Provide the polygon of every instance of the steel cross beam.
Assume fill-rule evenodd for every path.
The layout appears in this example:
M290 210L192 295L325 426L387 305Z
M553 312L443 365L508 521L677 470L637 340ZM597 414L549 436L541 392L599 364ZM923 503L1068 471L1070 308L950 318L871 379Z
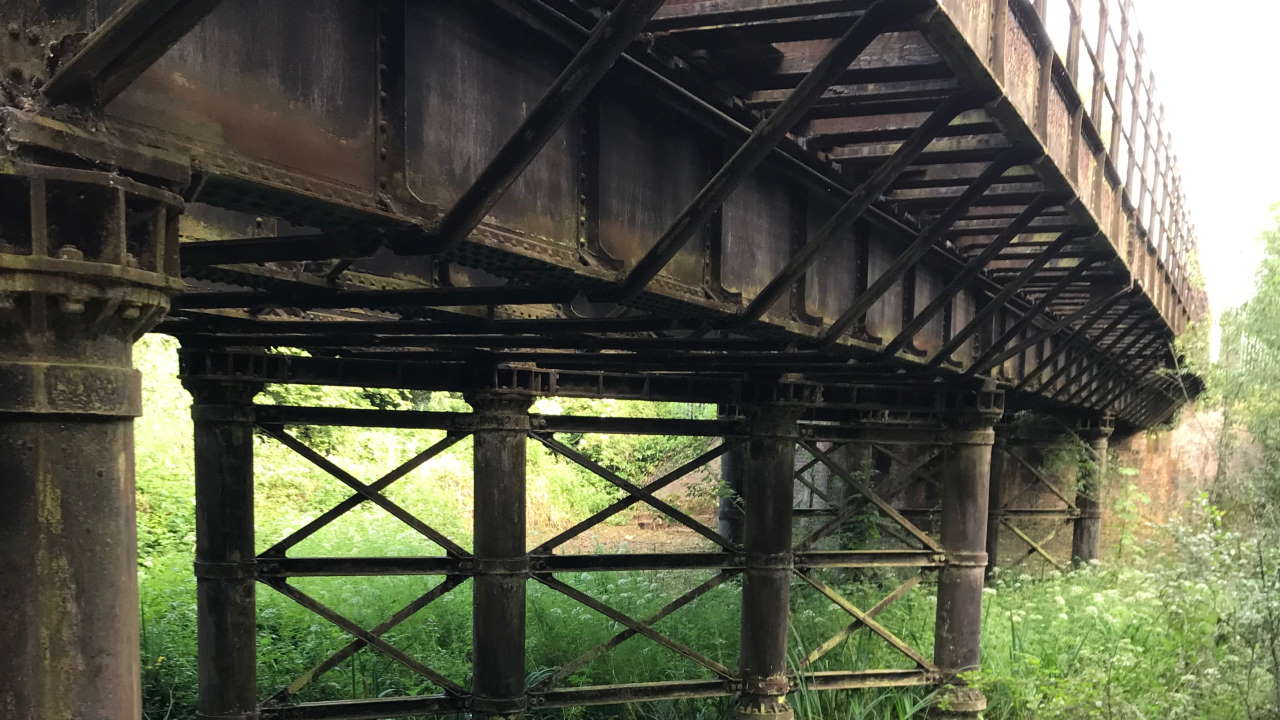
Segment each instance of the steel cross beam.
M1061 343L1043 359L1015 385L1014 390L1020 390L1047 368L1070 348L1075 339L1083 334L1087 327L1082 326L1071 333L1069 337ZM1122 311L1099 333L1098 338L1104 337L1121 324L1137 311L1136 305L1131 305ZM1115 303L1107 303L1097 317L1101 317Z
M1124 359L1130 355L1144 352L1154 344L1160 341L1161 337L1159 331L1154 331L1150 334L1133 333L1133 336L1115 344L1111 353L1111 363L1120 368L1125 368ZM1100 378L1095 377L1088 380L1080 389L1091 390L1098 384ZM1068 383L1064 383L1063 388L1070 387L1083 376L1085 372L1079 372L1072 376Z
M569 288L518 286L441 287L383 290L345 290L316 287L296 291L283 295L274 292L246 291L185 293L173 300L174 309L209 309L254 307L266 305L280 305L304 309L361 307L365 308L434 307L540 304L570 302L578 292Z
M1095 391L1105 385L1106 380L1102 374L1077 388L1065 398L1065 402L1071 402L1084 395L1091 398ZM1118 374L1126 374L1132 377L1141 375L1133 369L1125 366L1123 357L1116 357L1114 361ZM1134 354L1141 354L1163 339L1157 333L1142 343L1135 349Z
M1061 387L1065 389L1070 387L1082 378L1089 371L1090 367L1086 362L1082 367L1073 367L1074 363L1066 363L1049 378L1040 384L1040 388L1052 386L1053 382L1068 372L1072 373ZM1112 364L1116 362L1115 358L1119 357L1137 344L1150 336L1134 331L1130 337L1112 344L1112 350L1109 354ZM1130 327L1131 332L1143 323L1137 319ZM1095 383L1096 379L1092 379L1087 383L1090 387ZM1062 391L1053 393L1054 398L1060 395Z
M1089 391L1087 396L1082 402L1091 405L1095 405L1102 402L1105 394L1115 382L1119 379L1120 375L1111 375L1109 383L1097 384ZM1157 363L1151 362L1133 370L1129 377L1140 377L1151 371ZM1160 388L1160 394L1167 398L1180 403L1183 399L1174 394L1171 389ZM1108 410L1122 399L1117 397L1103 405L1102 409Z
M1032 202L976 256L972 258L939 294L905 326L881 351L882 356L892 356L914 339L915 335L980 273L997 254L1016 239L1054 200L1049 194L1042 194Z
M857 220L896 180L928 146L959 114L972 107L975 101L966 95L957 95L947 100L922 123L902 145L868 179L858 186L845 204L841 206L811 239L793 255L786 266L767 284L733 323L735 327L744 326L760 318L783 296L817 259L819 252L841 232Z
M441 220L433 232L437 242L427 248L418 248L411 238L397 242L397 250L442 254L453 250L475 229L508 189L570 117L574 114L628 46L634 41L665 0L622 0L607 16L597 23L585 44L525 118L523 122Z
M125 89L204 18L218 6L220 0L129 0L86 38L75 55L55 72L43 89L44 96L56 103L92 103L103 107Z
M815 104L826 90L881 33L887 24L914 15L930 15L938 9L934 2L891 0L880 0L865 12L830 48L827 53L778 107L754 129L746 141L705 185L627 275L620 288L602 293L600 298L624 304L638 296L687 243L711 218L729 197Z
M973 319L963 328L954 334L925 366L932 369L949 360L951 355L981 327L983 322L987 322L1006 305L1004 304L1036 276L1040 269L1059 256L1068 244L1079 237L1075 232L1065 232L1058 237L1024 267L1018 276L1007 283L976 312Z
M983 372L997 366L1027 349L1071 326L1076 320L1094 313L1086 322L1091 325L1129 290L1126 289L1108 297L1099 297L1081 307L1064 318L1052 323L1049 327L1024 340L1011 349L1000 351L1013 337L1003 338L983 355L989 359L976 361L963 375L969 376ZM1019 322L1016 328L1019 332L1029 323ZM1059 282L1059 287L1065 286Z
M974 367L989 360L1002 350L1039 316L1043 313L1052 301L1078 279L1096 261L1092 258L1086 258L1072 268L1034 303L1023 315L972 362Z
M875 302L881 298L902 276L924 257L935 244L966 211L1010 168L1019 163L1020 153L1015 150L1005 152L990 164L966 190L949 205L942 215L920 234L866 290L859 295L831 326L826 329L816 342L821 347L829 347L837 343L842 335L861 319Z

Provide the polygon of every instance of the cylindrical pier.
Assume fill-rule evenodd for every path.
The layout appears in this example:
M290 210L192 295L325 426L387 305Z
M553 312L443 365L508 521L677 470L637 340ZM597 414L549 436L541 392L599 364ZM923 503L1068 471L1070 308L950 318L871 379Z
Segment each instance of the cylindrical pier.
M197 580L199 718L211 720L252 720L257 717L254 497L253 398L261 389L261 384L190 381L185 384L193 396L196 515L196 558L194 566Z
M793 480L798 411L790 406L766 404L751 407L748 411L751 435L746 455L747 465L743 474L745 510L744 539L746 558L743 586L741 629L741 665L742 689L734 705L734 717L740 720L786 720L794 716L786 698L791 686L787 675L787 645L792 567Z
M948 560L939 577L935 632L934 661L946 678L954 679L961 673L977 669L980 663L983 576L988 565L986 553L989 493L995 414L970 410L954 417L947 438L949 443L941 484L942 499L941 540ZM945 693L937 717L976 718L987 704L980 691L957 684Z
M474 442L474 506L473 665L472 708L479 717L520 718L528 704L525 692L525 630L526 584L529 567L526 538L526 446L530 423L528 410L532 400L527 396L485 391L466 395L475 413L471 417Z

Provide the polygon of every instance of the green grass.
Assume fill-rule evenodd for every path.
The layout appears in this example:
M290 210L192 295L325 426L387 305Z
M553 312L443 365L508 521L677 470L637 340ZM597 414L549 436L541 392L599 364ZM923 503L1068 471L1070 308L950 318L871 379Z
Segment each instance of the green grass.
M1251 654L1250 603L1267 602L1250 580L1246 546L1229 547L1230 537L1218 531L1183 534L1168 549L1177 554L1142 558L1141 567L1089 568L1065 575L1005 577L986 594L984 669L972 678L989 695L989 718L1223 718L1268 718L1269 679ZM195 685L193 584L187 558L175 555L154 564L143 574L144 678L147 718L192 718ZM259 587L259 675L262 694L268 695L348 641L342 632L268 588ZM619 625L538 584L529 583L527 667L532 681L622 629ZM470 639L469 584L464 583L387 636L393 643L462 685L468 682ZM738 650L739 584L731 579L657 625L659 630L733 668ZM374 625L438 581L429 577L301 579L297 586L366 627ZM711 677L707 671L644 638L633 638L568 678L569 686ZM561 579L633 616L641 618L709 576L706 572L566 574ZM300 696L303 701L428 693L438 690L392 661L365 649L343 666L316 681ZM825 720L898 719L918 716L926 697L920 692L796 693L792 699L802 717ZM799 656L846 623L848 618L805 586L796 585L793 596L792 650ZM924 584L879 617L884 625L927 654L932 645L933 589ZM544 712L539 716L573 718L654 718L723 717L724 701L685 702ZM819 665L818 669L857 669L910 666L905 660L864 629ZM896 577L857 578L829 576L854 603L869 607L895 583ZM361 552L394 552L401 540L398 532L381 535L386 522L365 524Z

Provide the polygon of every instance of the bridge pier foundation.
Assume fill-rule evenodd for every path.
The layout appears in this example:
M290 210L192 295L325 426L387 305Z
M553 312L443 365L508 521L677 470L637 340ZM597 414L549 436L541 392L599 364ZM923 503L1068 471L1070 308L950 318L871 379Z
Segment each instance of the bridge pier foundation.
M795 714L785 698L791 688L788 676L787 649L792 572L793 480L795 469L795 447L800 409L782 404L760 404L747 408L750 438L745 455L747 466L742 474L745 511L743 539L746 558L743 585L741 628L741 691L734 703L733 716L736 720L789 720Z
M5 618L0 651L0 716L17 720L76 718L135 720L141 715L133 422L141 409L141 377L132 367L132 345L166 311L175 290L178 196L110 173L13 162L0 164L0 403L0 617Z
M1107 470L1109 440L1113 427L1109 417L1105 417L1082 424L1077 433L1090 449L1089 458L1082 464L1075 501L1080 513L1074 525L1072 544L1072 561L1077 564L1087 564L1098 559L1099 554L1102 513L1100 499Z
M471 708L479 718L521 718L528 704L525 691L525 635L526 583L530 567L526 539L526 447L530 423L528 411L532 401L529 396L493 391L477 391L465 395L475 413L469 418L474 440L474 481L473 540L474 546L473 611L473 675Z
M184 382L193 397L196 516L196 549L199 718L211 720L253 720L257 718L256 641L257 623L256 610L254 504L254 418L251 401L263 386L259 383L196 381Z
M975 407L954 415L946 435L948 446L941 482L941 540L948 560L939 577L935 632L934 662L947 680L954 681L959 674L977 669L980 664L982 597L987 559L986 552L991 455L995 437L993 426L999 415L998 411L987 412ZM933 716L940 718L976 718L986 706L985 698L977 689L955 684L947 688Z

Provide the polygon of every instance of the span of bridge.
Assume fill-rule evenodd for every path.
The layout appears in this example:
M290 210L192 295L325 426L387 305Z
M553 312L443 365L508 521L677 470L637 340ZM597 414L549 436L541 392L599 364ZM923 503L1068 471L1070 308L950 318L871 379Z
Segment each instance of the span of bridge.
M152 328L178 337L196 407L202 710L206 717L377 717L463 710L503 717L526 709L736 693L739 716L788 715L788 690L946 683L961 714L981 704L956 676L976 662L980 576L986 561L992 430L1002 417L1032 411L1077 431L1104 461L1107 435L1160 425L1197 391L1199 380L1183 372L1172 340L1206 313L1195 279L1195 238L1137 20L1127 0L319 0L305 4L204 0L13 0L0 19L0 130L0 430L9 484L3 519L6 573L36 581L0 591L0 609L25 619L0 706L41 718L92 707L109 718L137 717L131 418L141 409L131 343ZM522 444L529 436L580 462L526 411L540 394L718 403L720 421L590 428L752 438L750 457L729 462L746 499L746 534L706 530L727 554L596 568L716 567L744 575L743 667L731 670L661 636L644 622L610 617L706 667L716 677L682 685L528 691L523 680L523 585L572 563L534 565L510 506L476 508L476 558L458 548L430 571L476 578L476 666L472 688L438 676L366 630L326 615L365 644L422 673L443 695L359 704L290 704L288 693L263 704L253 683L253 581L298 598L282 556L253 559L252 428L279 438L289 422L444 427L475 436L477 497L523 498ZM861 492L921 546L902 565L940 569L938 643L933 660L918 654L807 572L810 567L866 567L791 545L775 475L790 481L797 446ZM758 629L785 627L787 579L793 572L914 661L911 673L789 674L782 638ZM829 455L822 442L903 443L909 437L944 454L941 538L934 540ZM467 392L477 412L467 419L329 414L313 408L273 419L251 397L266 381ZM1097 554L1096 496L1064 498L1077 524L1076 558ZM679 512L605 471L633 500ZM356 482L361 497L381 504L377 491Z

